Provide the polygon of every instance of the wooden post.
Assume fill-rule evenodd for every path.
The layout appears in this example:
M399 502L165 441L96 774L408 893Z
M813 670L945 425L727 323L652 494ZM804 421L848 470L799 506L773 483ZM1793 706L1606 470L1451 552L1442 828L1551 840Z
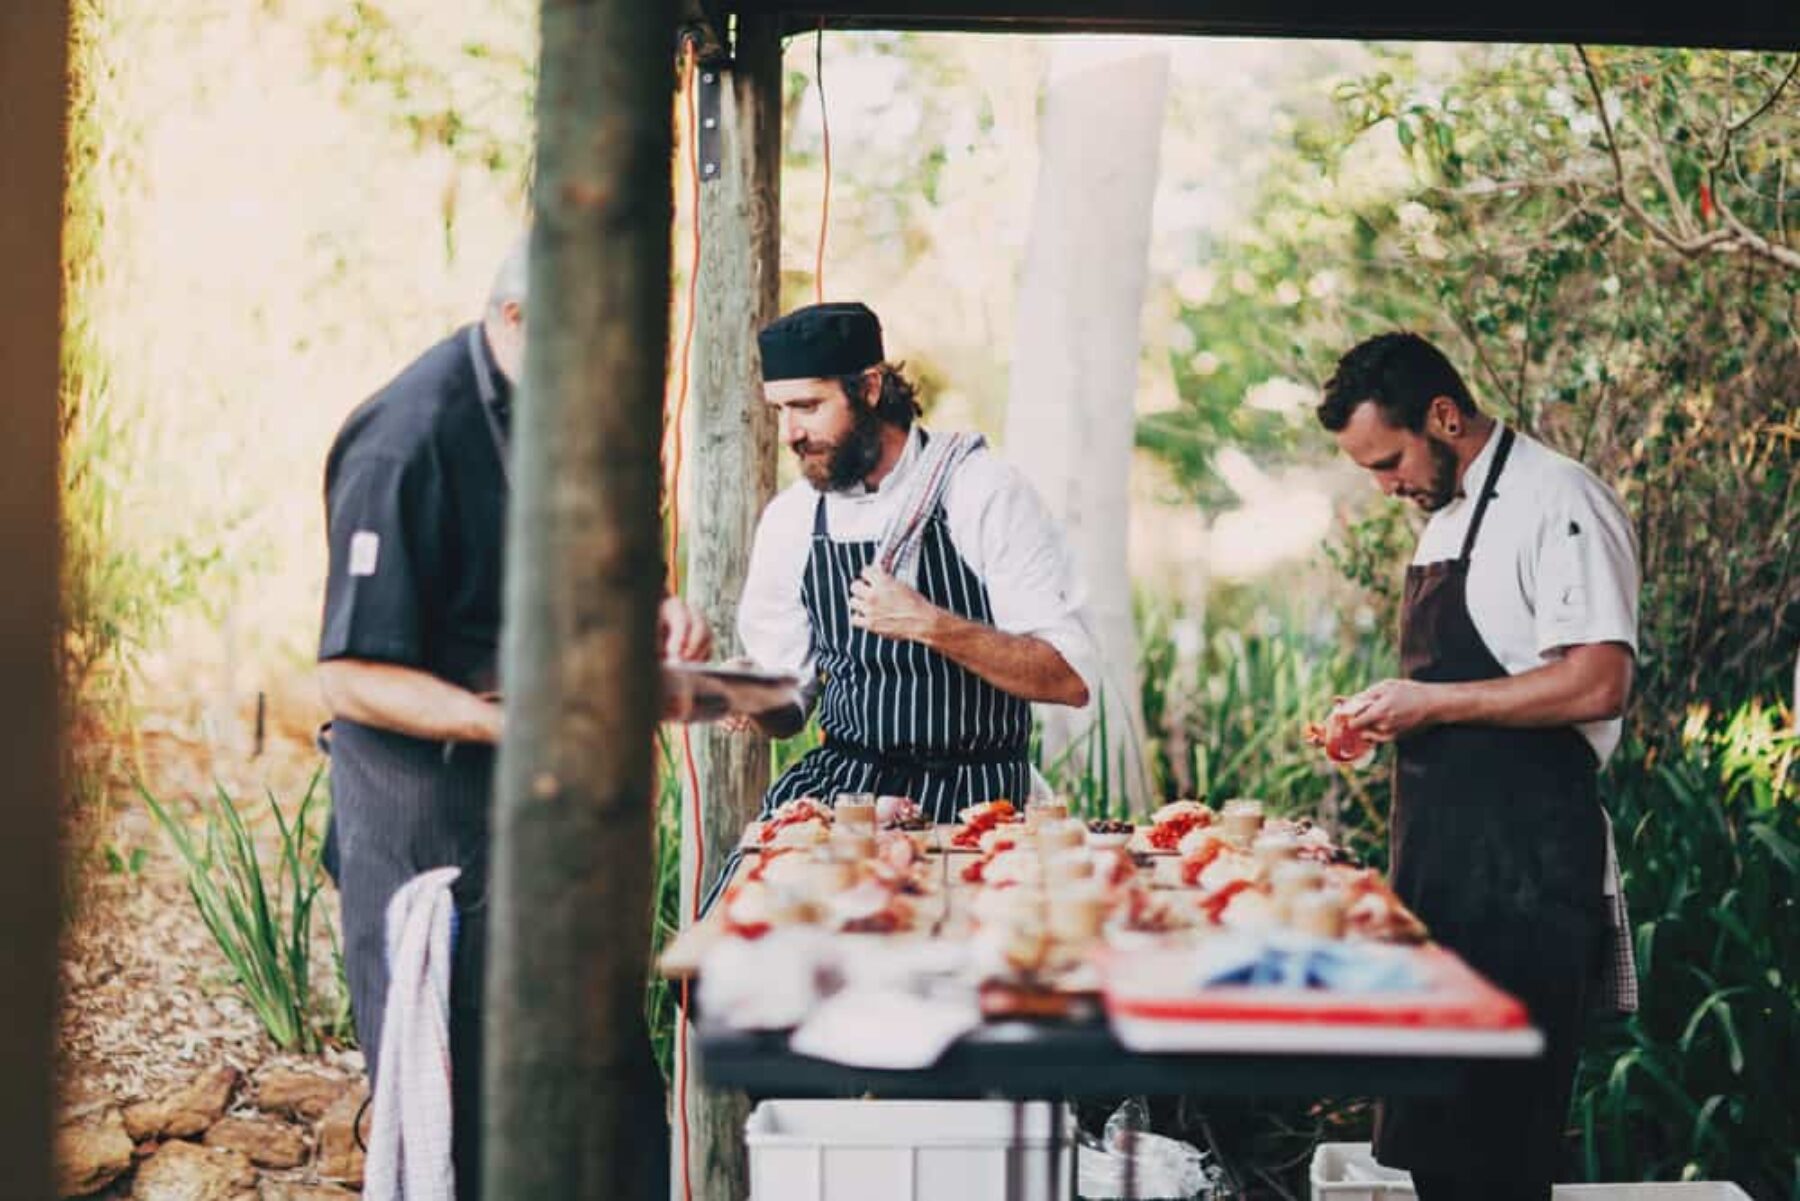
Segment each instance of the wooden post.
M487 1024L484 1195L497 1201L660 1200L668 1163L656 1129L664 1120L661 1082L649 1052L642 1008L651 923L655 723L660 709L656 613L664 577L659 515L661 417L670 302L671 124L675 21L669 0L543 0L527 358L517 413L502 652L507 727L497 774Z
M61 242L66 104L67 8L63 2L0 5L0 78L7 82L0 120L0 262L6 263L7 283L0 305L0 376L9 396L0 413L0 556L10 577L0 599L0 678L7 680L7 700L0 715L0 758L7 766L0 798L0 912L6 915L7 970L0 977L0 1130L0 1162L6 1165L6 1193L23 1197L53 1196L50 1163L59 902L60 704L56 660L59 591L58 436L59 333L61 322Z
M692 449L687 475L693 481L688 596L705 613L725 654L736 653L735 618L756 523L775 486L776 427L762 399L755 332L778 314L781 42L773 17L745 15L739 18L735 59L726 70L717 62L700 66L701 87L710 73L720 92L716 169L702 172L700 215L701 253L693 366ZM725 862L770 781L768 742L750 735L724 735L710 728L694 737L703 813L703 856L708 878ZM686 1099L692 1196L737 1201L749 1193L742 1129L749 1110L744 1094L708 1091L690 1072ZM691 827L692 806L684 806L682 913L692 913L696 833Z

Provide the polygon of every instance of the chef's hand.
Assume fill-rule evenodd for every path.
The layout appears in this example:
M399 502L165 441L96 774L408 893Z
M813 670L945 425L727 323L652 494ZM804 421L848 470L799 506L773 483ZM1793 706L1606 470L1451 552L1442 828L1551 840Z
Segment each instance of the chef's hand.
M691 661L704 661L711 653L712 633L704 617L680 597L670 596L663 601L659 611L659 640L663 643L665 659Z
M1437 723L1436 706L1438 685L1403 679L1386 679L1342 701L1341 707L1351 728L1365 733L1373 742L1390 742Z
M943 611L929 602L916 590L902 583L891 574L871 564L851 586L849 604L851 625L878 635L904 641L926 642Z

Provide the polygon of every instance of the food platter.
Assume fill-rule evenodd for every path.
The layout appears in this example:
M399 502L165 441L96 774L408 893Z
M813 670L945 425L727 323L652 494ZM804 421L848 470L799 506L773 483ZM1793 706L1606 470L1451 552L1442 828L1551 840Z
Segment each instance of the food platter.
M1443 1054L1474 1058L1531 1056L1544 1045L1520 1002L1493 986L1440 946L1394 948L1389 954L1406 957L1424 979L1424 987L1402 991L1368 991L1350 995L1306 988L1193 987L1185 957L1166 949L1116 955L1107 972L1106 1008L1115 1031L1126 1048L1147 1052L1339 1052L1350 1050L1373 1054Z

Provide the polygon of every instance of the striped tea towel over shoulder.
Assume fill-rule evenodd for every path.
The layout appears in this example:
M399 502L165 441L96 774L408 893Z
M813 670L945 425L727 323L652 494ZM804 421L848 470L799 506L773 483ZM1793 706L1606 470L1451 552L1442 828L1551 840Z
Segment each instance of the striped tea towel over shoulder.
M448 1010L455 909L450 887L461 871L448 866L421 873L399 888L388 904L385 926L389 978L363 1194L370 1201L454 1201L455 1188L451 1155L452 1116Z
M917 585L919 552L926 523L941 503L946 488L956 469L968 455L986 446L985 436L973 433L955 432L931 436L923 445L919 459L907 483L903 501L896 507L885 529L877 550L876 563L908 586Z

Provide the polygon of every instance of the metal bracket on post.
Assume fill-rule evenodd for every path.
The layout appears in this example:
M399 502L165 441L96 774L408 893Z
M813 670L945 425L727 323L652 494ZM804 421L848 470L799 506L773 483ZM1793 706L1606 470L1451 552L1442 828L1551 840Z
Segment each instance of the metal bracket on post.
M731 59L721 57L702 62L698 69L698 115L699 119L698 146L700 180L704 183L719 180L722 168L722 95L726 75L731 66Z

